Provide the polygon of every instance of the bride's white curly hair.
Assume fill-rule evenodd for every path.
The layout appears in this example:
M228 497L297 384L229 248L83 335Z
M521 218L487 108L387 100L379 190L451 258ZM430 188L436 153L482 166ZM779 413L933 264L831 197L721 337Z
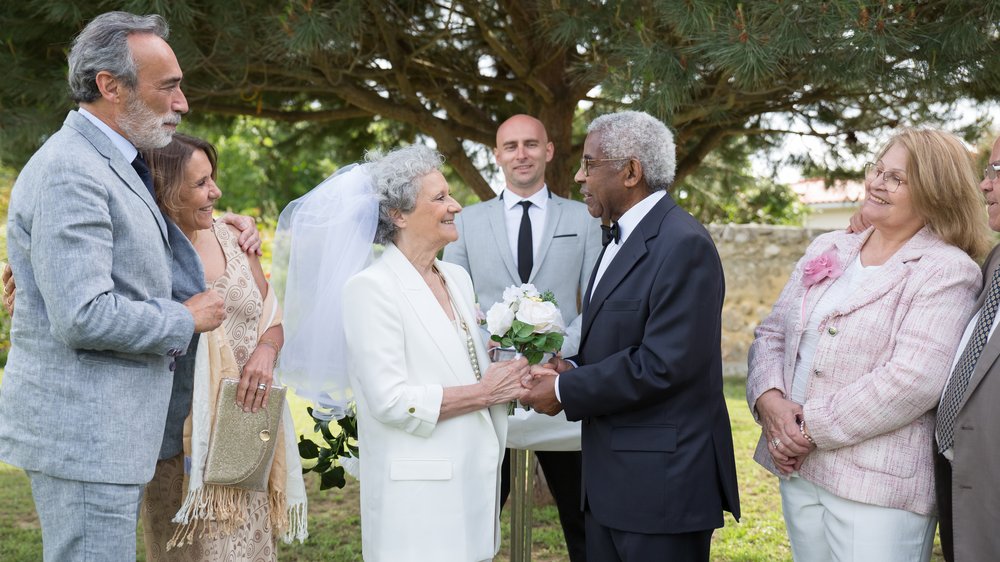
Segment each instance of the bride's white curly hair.
M405 214L412 211L416 203L416 197L420 190L420 179L434 171L439 170L444 161L443 156L435 150L422 145L412 145L396 149L384 154L378 151L369 151L365 157L368 164L368 170L374 184L379 206L379 214L375 237L375 243L382 244L394 241L399 229L392 219L391 212L396 209Z

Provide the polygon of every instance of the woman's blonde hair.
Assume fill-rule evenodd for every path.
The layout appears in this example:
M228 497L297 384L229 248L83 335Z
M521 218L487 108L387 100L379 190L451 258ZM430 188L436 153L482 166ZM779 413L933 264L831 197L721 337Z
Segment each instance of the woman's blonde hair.
M906 150L908 155L906 169L906 183L909 188L914 208L925 220L930 229L946 242L961 249L977 260L985 256L992 246L983 197L979 190L972 156L960 139L953 134L938 130L906 128L895 134L878 154L880 160L890 148L897 144Z

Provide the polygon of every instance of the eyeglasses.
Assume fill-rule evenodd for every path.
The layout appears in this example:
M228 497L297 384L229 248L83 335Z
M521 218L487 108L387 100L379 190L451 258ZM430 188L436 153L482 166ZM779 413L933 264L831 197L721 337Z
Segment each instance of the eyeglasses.
M581 159L581 168L583 169L585 177L589 177L589 171L594 165L596 163L623 161L630 160L630 157L617 158L601 159L595 159L585 157Z
M874 182L879 176L883 176L883 184L886 190L892 193L896 192L902 184L907 182L893 172L888 172L875 163L867 162L864 167L865 177L868 182Z
M984 170L984 179L986 180L995 181L998 177L998 172L1000 172L1000 164L989 164Z

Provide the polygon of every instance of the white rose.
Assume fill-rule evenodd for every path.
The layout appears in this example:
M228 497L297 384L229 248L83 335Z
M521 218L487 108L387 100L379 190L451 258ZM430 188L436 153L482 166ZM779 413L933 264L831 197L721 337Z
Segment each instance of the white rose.
M534 326L534 333L540 333L561 332L564 328L564 324L559 310L552 302L539 301L528 299L524 299L521 303L516 313L516 319L527 324Z
M520 287L516 286L510 286L504 289L502 303L508 307L518 301L522 296L522 292Z
M486 318L487 328L491 335L501 335L508 331L511 327L515 318L514 313L508 305L502 302L497 302L486 312Z
M526 283L521 285L519 289L525 297L532 298L536 298L541 296L539 292L534 285L529 283Z

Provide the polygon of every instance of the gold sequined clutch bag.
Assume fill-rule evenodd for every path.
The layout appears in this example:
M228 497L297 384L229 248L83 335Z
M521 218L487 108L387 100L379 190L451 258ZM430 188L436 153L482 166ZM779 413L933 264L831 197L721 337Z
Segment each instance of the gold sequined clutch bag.
M244 412L236 403L237 388L239 384L238 379L222 379L216 406L214 425L209 444L204 479L205 483L237 487L250 490L265 491L279 433L279 425L284 407L286 387L272 386L267 405L256 412Z

